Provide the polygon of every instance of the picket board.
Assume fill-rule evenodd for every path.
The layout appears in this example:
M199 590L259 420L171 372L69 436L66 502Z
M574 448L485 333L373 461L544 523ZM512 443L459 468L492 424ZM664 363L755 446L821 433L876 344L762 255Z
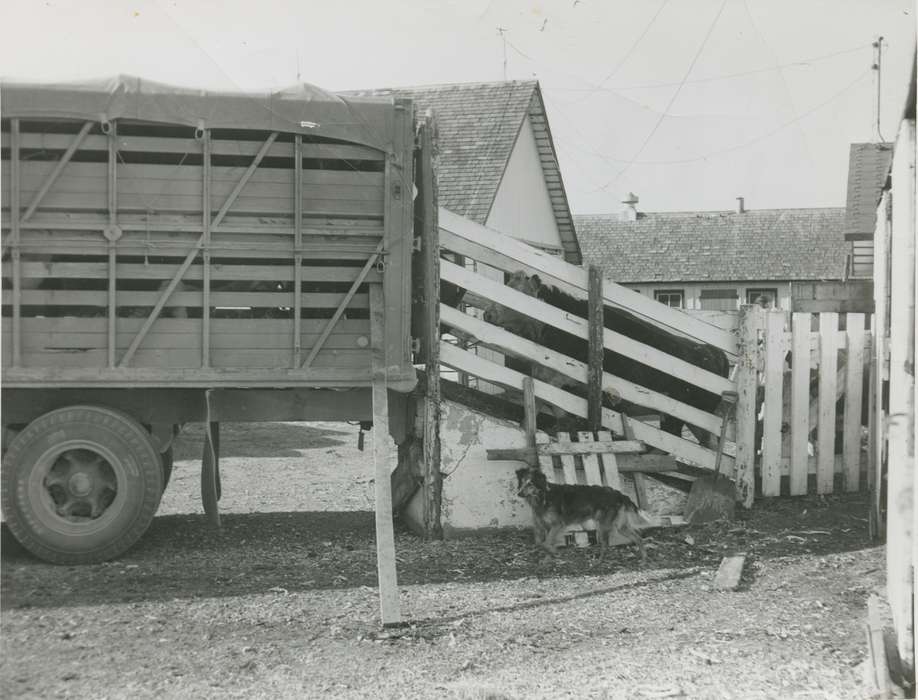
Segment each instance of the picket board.
M847 336L846 385L844 407L843 451L845 467L844 489L850 492L859 490L860 482L861 427L863 388L863 372L865 353L865 326L863 313L849 313L847 317Z
M782 400L784 357L784 312L774 311L765 313L765 341L767 350L764 365L764 418L761 468L762 482L762 495L766 497L780 495L780 473L782 437L781 429L783 404Z
M790 495L803 495L807 494L808 456L810 401L809 385L810 374L809 330L812 316L808 313L796 312L792 316L792 385L791 418Z
M603 485L600 469L598 455L596 454L582 454L582 459L586 483L589 485ZM587 431L581 431L577 433L579 442L592 442L594 439L592 433Z
M837 356L838 344L836 331L838 327L838 312L822 312L819 319L820 329L828 331L821 337L818 406L817 459L817 493L821 494L832 493L834 484L834 449L836 426L835 427L837 393Z

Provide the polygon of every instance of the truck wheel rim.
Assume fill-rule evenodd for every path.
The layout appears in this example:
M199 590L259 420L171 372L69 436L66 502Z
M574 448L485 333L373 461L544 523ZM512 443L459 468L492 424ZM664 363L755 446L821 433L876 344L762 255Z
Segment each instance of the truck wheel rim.
M124 483L124 468L116 455L105 446L89 441L76 440L57 444L40 456L30 477L27 492L33 507L32 511L41 524L58 533L83 535L105 528L123 508L125 497L118 485Z

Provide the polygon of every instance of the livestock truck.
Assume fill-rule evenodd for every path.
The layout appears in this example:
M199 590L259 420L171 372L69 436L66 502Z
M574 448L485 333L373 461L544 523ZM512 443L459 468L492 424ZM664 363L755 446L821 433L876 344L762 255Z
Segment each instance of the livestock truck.
M2 421L3 425L2 514L15 539L38 557L54 563L91 563L115 557L135 543L151 523L172 468L171 445L179 426L189 422L205 423L201 489L205 511L214 520L219 496L219 425L221 421L373 420L373 390L382 387L391 408L390 432L398 441L406 432L406 395L416 384L411 335L412 253L414 248L415 124L412 102L390 98L344 98L307 85L267 95L204 92L124 77L80 84L2 84Z

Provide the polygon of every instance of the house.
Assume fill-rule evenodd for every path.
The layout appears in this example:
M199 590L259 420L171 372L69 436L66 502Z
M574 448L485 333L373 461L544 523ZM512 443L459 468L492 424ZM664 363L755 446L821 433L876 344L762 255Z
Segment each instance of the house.
M690 310L714 312L735 311L743 304L764 300L767 305L790 310L818 310L822 289L830 292L844 280L847 247L843 234L845 209L832 208L746 210L740 197L738 207L733 211L681 212L637 212L637 197L628 194L622 214L574 216L585 264L598 265L606 277L672 306Z
M341 94L356 96L393 96L413 99L419 114L431 109L437 121L439 147L438 184L438 205L469 219L557 254L573 264L581 264L581 255L538 81L503 81L497 82L449 84L354 91Z
M876 208L888 176L893 154L893 143L855 143L850 145L847 190L847 202L844 232L845 238L850 244L848 272L850 277L857 279L873 278L874 233L876 226Z

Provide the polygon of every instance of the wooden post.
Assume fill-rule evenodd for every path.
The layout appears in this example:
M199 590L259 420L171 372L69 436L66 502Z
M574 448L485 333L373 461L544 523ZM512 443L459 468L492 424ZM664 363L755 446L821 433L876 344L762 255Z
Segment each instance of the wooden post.
M420 129L417 174L420 189L418 198L420 231L422 283L422 327L421 348L424 358L427 390L424 397L422 459L424 499L424 532L427 539L442 539L441 510L442 487L440 431L441 403L440 381L439 336L440 259L436 171L434 167L434 123L432 115L427 115Z
M210 303L211 281L211 236L212 224L211 201L211 136L210 129L204 129L202 140L202 205L203 267L202 274L203 278L202 287L202 346L201 367L207 369L210 365Z
M527 447L535 447L536 443L537 419L537 408L535 398L534 385L532 377L525 377L523 380L523 400L524 416L523 425L526 438ZM531 468L535 468L539 466L539 462L537 457L527 460Z
M293 334L293 354L292 365L295 369L301 366L302 358L302 322L301 318L302 302L302 263L303 259L302 248L303 172L302 162L303 158L303 148L302 135L296 133L294 143L294 258L294 292L293 307L294 313Z
M377 562L381 620L383 627L401 624L401 618L398 591L391 490L391 457L388 412L386 351L385 346L385 310L382 287L376 283L369 286L372 359L372 402L374 433L375 515Z
M107 359L109 368L114 368L116 363L117 323L117 255L116 247L120 232L117 227L117 154L117 122L109 124L108 143L108 198L109 220L108 229L105 235L108 241L108 260Z
M602 391L604 348L604 311L602 274L599 266L591 265L589 269L588 284L588 314L589 332L588 377L588 417L589 429L594 432L601 430L602 410Z
M736 441L735 480L739 497L745 507L751 507L754 500L756 446L755 441L757 412L756 408L757 378L759 366L759 346L758 335L762 325L763 310L758 305L746 305L741 308L739 330L740 330L738 363L736 376L738 397L736 416Z

